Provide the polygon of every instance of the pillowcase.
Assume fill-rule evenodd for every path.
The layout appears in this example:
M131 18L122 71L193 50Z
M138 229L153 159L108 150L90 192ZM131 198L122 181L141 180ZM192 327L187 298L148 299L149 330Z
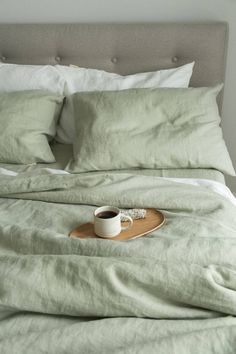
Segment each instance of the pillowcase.
M71 67L56 65L57 70L64 78L66 82L65 89L65 95L70 95L76 92L91 91L114 90L120 90L134 88L144 88L167 87L188 87L190 79L191 78L194 64L194 63L187 64L177 68L157 71L153 72L140 73L132 75L123 76L113 73L106 72L101 70L80 68L78 67ZM62 143L72 144L75 137L74 121L73 114L73 108L71 105L71 100L65 102L65 104L59 124L56 139Z
M74 151L74 157L67 166L67 171L74 173L98 170L109 170L139 168L153 169L184 168L213 168L234 176L235 172L222 136L222 131L219 125L220 121L216 97L222 86L212 88L189 88L130 89L132 90L82 93L76 93L71 98L74 108L76 128L76 140L73 147Z
M56 126L63 102L63 96L57 95L42 91L35 90L33 91L22 91L10 93L0 93L0 125L1 129L0 146L0 162L9 163L15 163L28 164L38 162L45 162L50 163L56 161L51 151L47 138L53 137L56 132Z
M63 94L64 90L65 81L63 77L54 66L46 65L26 65L8 64L0 63L0 92L9 92L38 89L39 90L45 90L59 94Z

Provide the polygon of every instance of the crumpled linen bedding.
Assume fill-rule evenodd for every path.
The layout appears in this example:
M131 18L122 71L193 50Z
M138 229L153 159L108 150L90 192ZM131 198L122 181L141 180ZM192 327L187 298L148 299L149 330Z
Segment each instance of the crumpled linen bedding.
M75 175L50 173L46 170L36 173L31 172L0 176L0 353L125 353L236 353L236 209L233 197L219 192L224 187L215 183L213 190L206 185L187 184L187 182L142 175L108 173ZM68 234L76 225L92 220L93 211L97 205L113 205L124 208L158 208L165 214L167 221L163 227L149 235L131 241L117 241L98 239L83 240L68 238Z

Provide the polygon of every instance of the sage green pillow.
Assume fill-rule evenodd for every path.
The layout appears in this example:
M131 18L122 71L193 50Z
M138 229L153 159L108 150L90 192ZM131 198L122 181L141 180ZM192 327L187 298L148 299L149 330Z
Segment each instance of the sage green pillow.
M67 166L67 170L73 173L97 170L109 170L135 168L157 169L180 168L213 168L231 175L235 174L222 134L216 97L223 85L212 88L168 88L146 89L134 89L119 91L76 93L70 98L73 102L76 131L76 139L74 143L74 157Z
M43 91L34 90L32 91L24 91L8 93L0 93L0 125L1 129L0 138L0 162L9 163L13 163L28 164L38 162L45 162L49 163L56 162L49 145L48 139L54 137L56 132L56 126L63 102L63 96L57 95Z

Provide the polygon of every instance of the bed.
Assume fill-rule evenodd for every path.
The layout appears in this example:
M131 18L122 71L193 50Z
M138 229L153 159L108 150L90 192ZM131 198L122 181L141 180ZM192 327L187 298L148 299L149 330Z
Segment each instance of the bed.
M234 353L236 340L236 238L235 199L224 183L224 170L204 164L200 167L189 166L154 168L115 168L101 169L94 172L85 169L80 173L69 173L64 170L73 154L72 145L53 140L49 143L56 161L49 163L0 163L0 353L7 353L148 353ZM123 75L165 69L171 69L195 61L195 66L189 86L196 88L214 86L224 81L228 33L228 27L225 22L212 23L92 24L62 24L0 25L0 58L3 63L38 65L70 65L107 71ZM160 229L142 238L129 241L116 241L100 239L82 240L68 237L69 232L79 224L91 221L95 206L112 205L123 208L158 208L165 214L166 224ZM217 100L220 112L224 94L220 93ZM85 96L79 93L80 107ZM111 100L111 96L105 93L104 98ZM5 138L2 130L0 140Z

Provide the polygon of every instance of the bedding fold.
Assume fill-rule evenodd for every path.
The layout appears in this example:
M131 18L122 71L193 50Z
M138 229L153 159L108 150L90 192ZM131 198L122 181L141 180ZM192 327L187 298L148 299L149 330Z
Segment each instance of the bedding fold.
M180 352L189 354L189 348L199 342L199 348L205 348L204 353L211 353L214 347L221 353L231 353L236 336L236 256L236 228L235 207L228 199L206 188L150 176L115 173L71 175L32 174L28 172L17 176L0 176L0 350L4 353L24 352L29 354L33 347L35 354L50 347L52 353L75 353L79 347L82 353L109 352L113 348L114 353L157 353ZM79 224L91 221L95 206L107 204L125 208L135 207L160 208L166 216L166 225L147 236L126 242L98 239L81 240L68 237L69 232Z
M229 267L219 267L212 265L205 267L193 264L166 262L161 263L154 260L135 258L102 258L79 256L66 256L1 256L0 262L6 266L0 272L1 291L0 306L11 309L12 313L20 311L24 311L73 316L84 317L94 316L99 317L142 317L162 319L172 318L207 318L214 317L218 311L227 314L236 315L236 272ZM12 284L18 289L17 293L12 291Z
M17 353L20 347L25 354L37 353L39 351L54 354L63 354L69 351L72 354L82 353L95 354L99 353L108 354L113 353L117 354L130 353L158 353L162 354L171 353L198 353L211 354L218 351L223 354L233 354L235 350L235 328L236 322L235 318L230 317L206 320L181 320L177 321L167 320L158 321L150 319L122 318L114 318L82 322L67 318L61 319L61 325L56 318L54 318L40 316L36 317L23 315L19 324L27 322L31 324L33 320L41 329L41 331L34 329L27 332L22 328L11 337L7 335L1 342L1 346L3 353L7 352L10 347L13 353Z

